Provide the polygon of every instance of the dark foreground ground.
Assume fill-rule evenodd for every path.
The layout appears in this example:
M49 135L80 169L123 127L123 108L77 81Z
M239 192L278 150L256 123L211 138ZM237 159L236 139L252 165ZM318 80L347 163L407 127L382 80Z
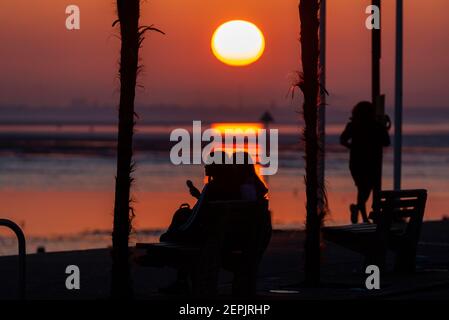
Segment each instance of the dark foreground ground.
M372 298L391 299L449 299L449 221L424 223L417 259L417 271L414 275L399 276L389 272L381 276L381 290L367 290L365 286L366 276L362 267L363 258L357 254L330 243L324 242L322 264L322 284L320 288L310 289L302 286L303 274L303 247L304 233L299 231L276 231L261 265L259 277L258 297L269 299L356 299ZM36 254L28 255L27 286L27 299L107 299L109 292L110 266L111 262L108 248L95 250ZM169 283L175 278L175 271L168 268L157 269L133 266L134 287L137 298L161 298L156 289ZM0 299L14 299L17 295L17 257L0 257ZM65 271L68 265L76 265L80 268L81 276L80 290L67 290L65 286L66 276ZM231 289L231 275L223 271L220 277L220 295L227 297Z

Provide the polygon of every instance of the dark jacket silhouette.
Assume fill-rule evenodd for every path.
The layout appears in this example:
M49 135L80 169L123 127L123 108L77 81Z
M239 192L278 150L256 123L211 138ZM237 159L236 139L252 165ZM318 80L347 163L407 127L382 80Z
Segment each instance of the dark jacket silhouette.
M360 210L364 221L367 222L366 208L365 206L370 194L373 189L378 178L381 173L378 164L382 158L382 148L390 145L390 139L386 128L383 124L376 120L375 109L373 105L369 102L360 102L354 107L351 118L340 137L340 143L350 149L350 158L349 165L350 171L358 191L357 207L351 206L352 220L355 224L357 214L354 210Z

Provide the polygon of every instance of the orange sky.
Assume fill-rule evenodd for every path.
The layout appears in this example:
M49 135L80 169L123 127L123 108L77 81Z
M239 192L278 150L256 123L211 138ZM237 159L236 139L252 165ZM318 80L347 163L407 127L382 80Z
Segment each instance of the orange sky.
M298 0L206 0L152 0L143 2L141 24L154 24L164 30L168 35L152 34L146 39L141 55L144 71L138 81L146 88L138 92L138 102L143 104L216 105L220 104L248 106L252 105L289 104L285 96L289 87L289 74L299 68L299 21L297 9ZM67 105L76 100L85 100L89 103L115 104L118 99L117 65L119 42L114 36L118 33L110 25L115 19L114 0L43 0L35 1L15 0L2 3L0 38L0 105L14 104L43 105ZM449 22L445 16L449 8L448 0L406 0L405 5L405 104L411 106L448 106L449 98L449 45L447 33ZM329 105L344 106L370 97L370 34L364 27L365 9L370 0L328 0L328 77ZM232 68L221 63L211 54L210 39L215 28L230 19L247 19L260 27L266 38L266 50L261 60L247 68ZM394 0L383 1L383 92L387 94L387 105L393 103L394 23ZM81 31L67 31L65 27L65 6L76 3L81 9Z

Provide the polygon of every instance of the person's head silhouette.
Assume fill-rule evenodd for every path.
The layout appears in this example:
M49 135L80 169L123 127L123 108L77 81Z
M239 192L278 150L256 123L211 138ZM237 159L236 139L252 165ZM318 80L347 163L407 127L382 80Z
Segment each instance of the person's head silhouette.
M235 184L239 187L241 194L242 199L247 200L254 200L267 199L267 195L268 189L264 182L258 175L256 171L255 162L254 158L246 151L238 151L233 154L233 166L232 170L234 178Z
M205 175L213 179L221 178L225 176L226 174L226 170L229 165L229 158L225 151L212 151L209 155L207 161L205 165Z
M376 111L374 105L370 102L366 101L363 101L358 103L353 107L351 120L356 123L362 123L371 122L376 120Z
M243 180L243 181L251 177L253 177L257 175L255 170L254 161L250 154L248 152L244 151L238 151L233 154L232 158L233 162L233 169L234 173L239 180Z

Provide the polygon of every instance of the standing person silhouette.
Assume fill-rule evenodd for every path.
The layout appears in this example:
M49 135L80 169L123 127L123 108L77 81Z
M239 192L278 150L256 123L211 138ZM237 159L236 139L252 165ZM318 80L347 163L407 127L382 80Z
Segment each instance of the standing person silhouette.
M369 222L366 210L366 203L371 193L380 174L378 163L382 157L382 148L390 145L390 138L386 126L376 120L376 114L374 105L366 101L361 101L352 109L352 116L349 121L340 137L340 143L350 150L350 158L349 165L350 171L357 189L357 204L350 204L351 222L354 224L358 222L358 214L361 213L362 218L365 223Z

